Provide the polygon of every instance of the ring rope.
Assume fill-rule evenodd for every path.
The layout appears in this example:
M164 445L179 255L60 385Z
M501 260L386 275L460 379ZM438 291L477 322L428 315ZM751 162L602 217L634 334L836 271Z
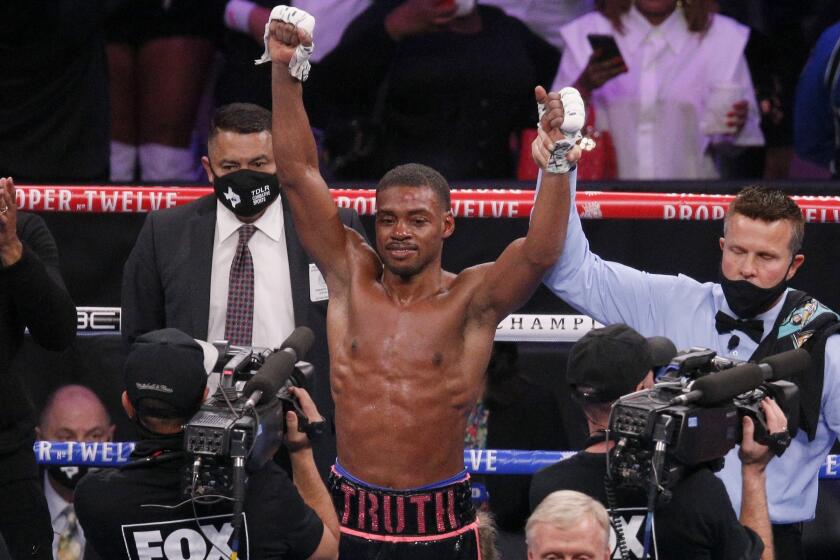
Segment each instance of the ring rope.
M213 192L209 187L123 186L107 186L21 185L16 188L16 202L19 209L36 212L113 213L141 213L183 205ZM704 221L722 219L734 195L718 195L679 193L668 194L656 193L578 191L576 199L576 209L581 217L587 219L630 219ZM534 205L534 190L489 189L454 189L451 193L453 215L457 217L488 218L528 218ZM840 196L793 196L808 223L840 223ZM331 193L338 206L355 209L360 215L373 215L375 211L375 191L371 189L332 189Z
M134 448L134 442L70 442L36 441L33 448L37 462L43 465L83 465L93 467L117 467L128 462L130 454ZM540 469L572 456L577 452L571 451L545 451L486 449L464 449L464 465L471 474L498 475L531 475ZM828 455L820 469L819 477L823 479L840 479L840 455Z

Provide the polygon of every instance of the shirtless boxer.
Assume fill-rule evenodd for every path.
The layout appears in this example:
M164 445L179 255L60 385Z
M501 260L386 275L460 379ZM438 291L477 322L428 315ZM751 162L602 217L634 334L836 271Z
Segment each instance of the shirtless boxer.
M455 231L447 181L435 171L419 164L400 165L386 174L377 186L376 251L339 221L336 206L319 171L316 148L302 101L302 85L292 74L305 78L298 65L312 38L296 18L270 22L266 49L272 63L274 152L280 181L302 243L325 277L330 297L327 327L335 405L338 455L331 482L334 499L342 525L341 557L353 560L379 558L435 558L441 560L478 557L477 525L463 460L463 441L467 416L481 394L497 323L528 300L548 268L560 257L569 209L569 182L565 173L545 173L527 236L511 243L495 263L480 264L454 275L441 269L442 242ZM540 122L558 159L557 167L566 170L579 155L571 133L562 131L565 100L571 124L577 92L548 94L539 86L535 96L547 109ZM582 123L582 100L574 111Z

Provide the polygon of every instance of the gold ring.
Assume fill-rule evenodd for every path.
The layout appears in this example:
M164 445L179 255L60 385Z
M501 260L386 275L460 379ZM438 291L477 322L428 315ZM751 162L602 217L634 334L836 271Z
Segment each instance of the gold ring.
M0 210L0 214L6 214L8 210L8 206L6 206L1 209Z

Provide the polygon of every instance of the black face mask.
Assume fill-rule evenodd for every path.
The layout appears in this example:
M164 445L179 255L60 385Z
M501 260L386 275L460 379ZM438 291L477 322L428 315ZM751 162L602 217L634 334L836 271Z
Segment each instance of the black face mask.
M244 217L253 217L268 207L281 194L277 175L244 169L221 176L214 175L213 185L216 197L221 203L235 214Z
M786 290L788 282L786 273L781 282L771 288L762 288L746 280L739 280L735 281L727 279L721 271L720 282L725 298L729 306L736 315L741 318L752 318L761 313L767 311Z
M47 470L52 479L64 488L71 491L75 490L78 483L90 470L88 467L81 466L59 465L48 466Z

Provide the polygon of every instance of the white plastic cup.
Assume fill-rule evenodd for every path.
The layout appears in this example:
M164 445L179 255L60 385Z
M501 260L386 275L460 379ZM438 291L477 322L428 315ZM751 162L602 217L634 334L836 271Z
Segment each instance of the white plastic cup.
M702 132L707 135L714 135L718 134L727 135L735 134L738 129L727 124L730 118L726 115L731 112L734 104L745 98L744 86L730 82L715 82L710 85L708 97L705 106L705 113L702 119Z

